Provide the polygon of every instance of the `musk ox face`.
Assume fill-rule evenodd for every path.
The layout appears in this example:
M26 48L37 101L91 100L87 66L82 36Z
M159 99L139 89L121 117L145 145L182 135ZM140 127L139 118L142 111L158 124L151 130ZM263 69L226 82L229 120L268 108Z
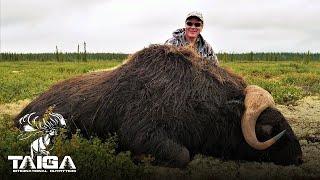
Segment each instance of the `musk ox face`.
M275 136L284 130L286 130L282 137L274 144L265 151L266 152L262 151L260 156L262 161L270 161L280 165L288 165L293 164L298 165L302 163L302 153L300 145L298 140L284 116L276 109L272 108L267 108L259 117L257 121L256 128L257 138L261 141L265 141Z
M274 107L274 102L271 95L262 88L255 86L247 86L242 78L220 67L214 66L208 61L200 58L196 53L189 49L157 45L146 48L132 55L125 64L115 70L84 75L58 83L31 103L17 116L16 120L28 113L37 112L41 114L50 106L55 105L54 112L62 114L74 133L78 127L87 138L94 135L104 138L110 133L117 133L119 137L119 147L123 150L131 150L135 155L150 154L161 164L182 167L188 163L194 154L200 153L224 158L260 161L270 161L281 164L295 164L301 157L300 145L284 117Z
M281 165L296 164L302 164L302 154L300 145L297 139L287 121L284 117L275 107L274 101L270 93L260 87L253 85L249 85L244 90L245 97L244 102L245 109L241 119L241 126L243 135L246 142L253 149L248 151L252 153L246 153L249 159L259 159L262 161L271 161Z

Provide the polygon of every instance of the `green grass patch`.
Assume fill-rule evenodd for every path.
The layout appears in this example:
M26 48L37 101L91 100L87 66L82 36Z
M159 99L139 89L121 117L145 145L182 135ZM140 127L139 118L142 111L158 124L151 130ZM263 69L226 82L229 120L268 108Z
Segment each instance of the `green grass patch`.
M24 141L22 141L17 138L20 133L17 129L13 127L12 117L0 114L0 179L29 179L33 178L40 179L46 179L50 178L61 179L149 179L164 179L172 177L176 179L192 178L197 179L245 179L249 177L261 179L268 177L282 179L286 177L319 177L319 165L317 159L313 158L309 161L300 167L289 166L289 167L276 166L271 163L255 163L231 161L226 161L216 158L197 155L189 164L187 168L183 169L179 169L150 166L150 162L146 161L140 164L133 163L130 152L126 152L116 153L117 139L116 135L111 136L106 140L102 140L94 137L90 139L85 139L78 133L74 135L71 139L62 134L56 138L54 147L51 154L61 157L68 155L71 156L77 168L77 174L58 173L54 174L12 173L12 162L7 160L7 155L30 155L30 143L36 138L30 138ZM110 68L121 64L121 61L108 61L68 62L47 62L27 61L5 62L0 62L0 104L35 97L46 90L52 85L57 82L81 74L96 70ZM238 74L242 75L248 84L256 84L270 91L277 103L285 104L289 103L293 103L297 100L307 95L320 93L320 62L299 63L297 62L232 62L222 63L222 67L227 67L232 69ZM309 157L313 154L317 155L317 149L308 153ZM315 148L320 145L315 144Z
M89 140L81 137L80 133L74 134L71 139L66 137L66 133L62 131L59 136L55 139L55 143L50 154L58 156L61 161L64 156L71 156L72 159L76 167L77 173L12 173L12 161L8 161L7 157L10 155L30 156L30 144L39 136L32 136L24 141L17 138L20 132L17 128L13 127L12 117L5 115L0 115L0 161L0 179L8 178L12 179L19 178L34 178L47 179L48 177L55 178L66 178L75 179L79 177L89 179L97 179L106 178L119 179L123 178L128 179L137 178L141 178L149 174L151 169L150 164L143 164L135 165L131 159L131 154L129 151L116 153L115 148L116 148L118 139L116 135L112 135L107 139L103 141L95 137Z
M108 61L69 62L46 61L48 62L28 61L4 62L0 62L0 104L18 101L24 99L31 99L35 97L46 90L52 85L59 81L81 74L100 69L107 69L119 65L123 61L117 60L110 60ZM320 92L320 62L301 63L293 61L265 61L253 62L228 62L222 63L222 66L233 69L236 73L242 75L248 84L256 84L266 89L271 92L276 102L276 103L285 104L293 103L297 100L305 96L319 94Z
M221 66L231 68L238 74L242 75L248 84L255 84L260 86L271 92L272 95L277 103L282 104L288 104L293 103L297 100L305 96L310 95L316 95L320 93L320 62L309 62L308 64L304 63L288 61L283 62L275 61L262 61L258 62L231 62L223 63Z
M104 69L111 68L120 64L123 61L117 60L110 60L108 61L100 61L78 62L54 62L56 61L48 62L29 61L7 62L0 62L0 104L3 103L13 102L24 99L29 98L33 98L48 89L50 86L59 81L95 70L100 69Z

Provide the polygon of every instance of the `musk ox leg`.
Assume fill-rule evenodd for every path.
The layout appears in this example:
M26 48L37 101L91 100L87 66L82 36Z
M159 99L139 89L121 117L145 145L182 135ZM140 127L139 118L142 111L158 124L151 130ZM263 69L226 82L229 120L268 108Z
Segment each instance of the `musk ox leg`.
M172 167L178 167L183 168L189 163L190 159L190 155L189 150L185 147L166 137L164 133L154 132L143 133L139 132L137 136L126 136L132 138L125 138L129 148L135 155L148 154L152 155L155 159L154 164Z
M164 165L176 167L184 167L189 163L190 159L190 155L189 151L186 147L180 146L182 145L177 144L171 140L168 139L162 146L160 143L161 148L161 152L159 153L161 158L160 161L164 160L164 162L159 162L159 164L163 163Z
M180 145L169 139L164 140L156 142L150 142L149 141L150 145L154 146L154 149L151 149L150 153L154 156L156 160L155 163L161 165L172 167L178 167L182 168L186 166L189 163L190 159L190 155L189 150L185 147Z

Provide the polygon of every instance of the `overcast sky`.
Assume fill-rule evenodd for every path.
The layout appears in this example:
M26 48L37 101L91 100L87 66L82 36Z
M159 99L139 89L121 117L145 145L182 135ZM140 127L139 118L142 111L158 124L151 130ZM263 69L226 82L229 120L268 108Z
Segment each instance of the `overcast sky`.
M203 13L204 19L204 28L202 34L207 41L211 44L216 52L247 52L251 51L294 52L304 52L309 50L313 52L320 52L320 0L314 0L182 0L73 0L1 0L1 52L54 52L56 44L63 51L76 51L78 44L87 41L87 52L117 52L132 53L152 44L165 42L175 29L183 27L186 14L191 11L199 11Z

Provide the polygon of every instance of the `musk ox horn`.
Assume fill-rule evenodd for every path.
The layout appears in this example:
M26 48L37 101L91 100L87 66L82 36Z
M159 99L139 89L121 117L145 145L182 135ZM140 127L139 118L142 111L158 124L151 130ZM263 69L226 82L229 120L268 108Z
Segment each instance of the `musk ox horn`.
M280 133L272 138L264 142L261 142L257 139L255 129L256 122L259 116L266 108L271 107L275 107L275 104L273 99L270 93L262 88L258 86L254 85L250 85L246 87L244 91L245 95L244 106L245 104L245 111L241 121L241 126L243 135L246 141L249 145L255 149L260 150L264 150L266 149L276 142L285 132L285 130Z

